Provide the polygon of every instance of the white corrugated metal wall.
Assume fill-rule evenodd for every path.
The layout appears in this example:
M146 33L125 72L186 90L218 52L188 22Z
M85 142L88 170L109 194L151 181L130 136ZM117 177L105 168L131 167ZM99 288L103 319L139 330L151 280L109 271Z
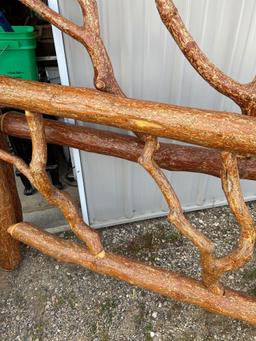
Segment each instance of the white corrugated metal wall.
M102 36L112 60L116 76L122 88L129 97L145 99L217 110L238 111L238 107L229 100L215 91L202 80L186 60L161 22L153 0L98 0L101 17ZM212 61L228 74L242 82L248 82L254 77L256 69L255 41L256 37L256 0L175 0L176 4L184 21L196 40ZM82 162L90 220L94 226L102 226L157 216L164 214L167 208L159 191L145 171L133 163L113 158L82 152ZM187 173L168 172L168 176L175 188L185 210L189 210L218 205L225 202L219 180L209 176ZM93 71L89 58L80 45L69 37L65 37L65 45L71 84L79 86L92 86ZM75 1L60 0L61 13L77 22L81 22L81 14ZM246 199L256 198L256 183L251 181L243 181L243 188Z

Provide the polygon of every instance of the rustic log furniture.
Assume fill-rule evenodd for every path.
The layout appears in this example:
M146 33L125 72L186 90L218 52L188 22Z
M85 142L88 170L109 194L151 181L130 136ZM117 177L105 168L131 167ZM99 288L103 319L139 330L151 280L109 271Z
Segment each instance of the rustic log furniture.
M240 186L240 178L256 180L256 79L248 84L241 84L227 76L214 65L200 49L184 25L172 0L156 0L156 5L162 20L185 56L198 73L215 89L230 98L240 106L243 115L234 113L210 111L138 100L126 98L116 80L110 60L100 34L97 4L95 0L78 0L84 19L82 26L77 25L52 10L40 0L19 0L24 4L64 32L83 44L90 56L94 67L94 83L97 90L60 86L0 77L0 104L25 111L25 117L13 112L1 116L1 133L31 139L33 145L32 162L28 165L22 160L8 152L4 144L4 135L1 135L0 146L0 266L8 270L14 269L20 262L18 240L60 261L81 265L93 271L106 274L181 301L194 304L213 312L229 316L256 325L256 299L222 286L221 279L223 274L243 267L253 256L255 241L255 223L244 201ZM168 220L197 247L201 257L201 277L200 281L143 264L105 251L98 233L84 222L77 207L69 196L51 185L45 169L47 156L46 142L62 144L93 152L119 157L139 163L151 176L159 187L169 207ZM208 237L191 225L184 215L176 194L161 168L205 173L220 177L229 206L240 226L241 232L237 245L231 253L222 257L216 257L214 244ZM84 242L84 246L49 234L28 223L22 222L21 208L11 168L8 164L15 165L20 172L24 174L48 202L61 210L75 235ZM137 137L123 136L118 134L43 120L43 113L122 128L133 131ZM158 136L195 144L195 147L158 143Z

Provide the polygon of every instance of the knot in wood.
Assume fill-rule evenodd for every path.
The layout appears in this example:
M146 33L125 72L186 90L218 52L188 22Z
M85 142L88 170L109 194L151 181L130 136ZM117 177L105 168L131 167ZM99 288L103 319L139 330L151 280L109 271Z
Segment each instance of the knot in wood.
M98 90L104 90L106 88L106 84L101 80L97 80L95 85Z

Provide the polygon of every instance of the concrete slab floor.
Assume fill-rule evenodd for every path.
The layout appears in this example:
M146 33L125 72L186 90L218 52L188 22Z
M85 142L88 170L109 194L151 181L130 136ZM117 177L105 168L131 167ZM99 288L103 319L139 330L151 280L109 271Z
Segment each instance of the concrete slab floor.
M22 206L23 211L24 221L30 222L44 229L49 229L58 228L58 230L67 230L67 223L60 210L52 206L37 192L30 196L26 196L23 194L24 188L22 183L20 177L16 177L16 181L19 194ZM80 206L79 196L77 187L71 186L65 182L65 177L61 175L61 181L64 186L64 191L67 191L72 197L75 201L78 206Z

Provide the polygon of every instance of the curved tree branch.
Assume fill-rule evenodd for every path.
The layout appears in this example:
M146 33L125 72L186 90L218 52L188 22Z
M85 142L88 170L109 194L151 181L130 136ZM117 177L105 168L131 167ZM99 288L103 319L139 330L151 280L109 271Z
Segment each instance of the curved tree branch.
M170 210L170 212L168 216L168 220L176 226L179 230L179 231L193 242L193 244L203 251L207 249L208 250L213 251L213 246L212 242L199 231L193 228L191 224L185 218L178 198L176 194L168 180L162 171L153 159L154 154L159 147L156 137L148 136L145 139L145 147L141 157L139 158L139 162L147 171L150 174L157 184L165 198Z
M80 41L81 37L80 37L83 32L82 28L74 23L68 19L62 16L50 8L40 0L18 0L22 3L29 8L34 11L40 16L44 19L60 29L62 31L71 36L75 39Z
M208 263L212 263L214 260L214 244L202 233L194 228L185 217L178 198L170 183L163 172L158 166L153 159L155 153L158 147L156 137L145 137L145 147L142 155L139 159L139 163L144 167L154 180L160 189L167 203L170 210L168 217L169 222L171 223L199 249L201 257L202 272L208 271ZM204 281L204 275L203 277L203 283L214 292L219 294L223 293L222 287L217 283L213 286ZM203 261L206 257L207 262Z
M170 210L168 220L186 237L190 239L199 250L201 255L202 273L202 279L204 284L212 291L220 294L224 292L219 282L219 280L224 272L236 270L245 264L252 258L254 247L256 234L254 221L244 201L240 186L240 181L236 158L235 156L228 152L221 152L223 168L221 177L224 191L230 206L237 220L241 227L241 234L238 246L232 253L224 257L216 258L214 254L214 244L203 234L195 229L187 220L184 215L179 201L170 183L162 171L158 166L153 159L155 153L157 149L157 139L154 137L146 137L144 151L142 155L139 159L139 163L147 170L157 184L165 198Z
M158 11L162 20L186 58L199 74L213 87L219 92L232 99L239 105L245 114L256 116L256 93L255 89L247 84L241 84L225 74L212 63L199 47L185 26L172 0L155 0Z
M0 159L15 166L17 169L31 181L32 181L32 178L29 167L28 166L23 160L1 149L0 150Z
M33 114L27 111L26 110L26 115L31 135L33 149L31 162L29 167L22 159L0 149L0 159L16 166L19 171L29 179L29 180L46 199L51 204L57 207L61 210L68 222L71 228L78 238L85 242L90 252L98 257L104 257L104 252L98 233L94 230L84 223L78 208L76 207L68 193L62 192L53 186L50 182L45 168L47 160L47 155L46 140L43 125L42 115L38 114Z
M248 208L245 204L240 184L240 180L237 162L237 157L231 153L227 152L222 152L221 155L223 169L221 173L222 186L230 208L241 227L241 231L240 240L236 250L235 250L227 257L220 258L221 265L225 271L231 271L237 269L242 266L252 258L253 254L256 234L255 223L251 214Z
M27 119L32 141L32 159L30 165L30 170L32 177L32 183L42 194L46 198L48 202L59 208L63 213L73 231L77 236L77 237L85 242L91 252L95 255L103 255L103 248L98 233L94 230L84 223L79 211L72 201L70 196L66 193L62 192L53 186L50 182L45 168L47 161L47 147L42 115L27 111L25 112Z
M253 256L256 235L255 224L253 219L244 201L243 194L242 194L236 156L228 152L221 152L222 168L221 177L223 190L226 196L229 206L241 228L241 231L238 245L230 254L213 260L206 257L202 259L204 264L203 269L203 280L207 285L209 287L214 287L224 272L234 271L245 265Z
M99 90L108 92L112 94L121 96L124 95L115 78L113 68L105 47L100 35L98 13L96 0L82 0L78 1L82 10L84 21L83 26L79 26L52 10L40 0L18 0L28 7L39 14L43 18L79 42L85 47L89 54L94 68L94 81L95 87Z

